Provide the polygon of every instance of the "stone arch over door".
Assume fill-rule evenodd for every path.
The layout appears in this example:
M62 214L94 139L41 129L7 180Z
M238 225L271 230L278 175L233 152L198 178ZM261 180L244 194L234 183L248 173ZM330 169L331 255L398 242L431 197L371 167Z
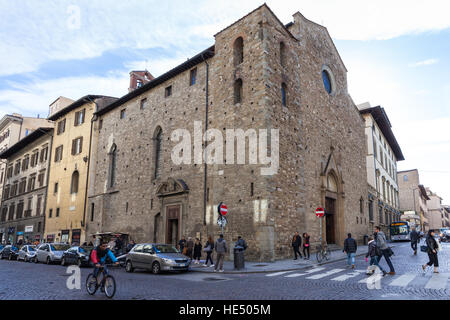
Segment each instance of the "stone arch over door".
M160 184L157 189L157 195L159 198L161 203L160 223L158 225L154 225L154 228L159 228L156 233L160 235L157 239L161 242L177 244L179 240L185 231L186 227L185 225L187 214L189 189L186 183L181 179L168 178L168 179Z
M342 178L341 169L337 162L333 153L333 148L332 148L326 164L322 166L322 173L321 177L322 181L322 204L326 211L326 215L322 224L322 229L324 236L324 241L329 244L335 244L342 245L345 238L344 200L345 196L343 190L344 183Z

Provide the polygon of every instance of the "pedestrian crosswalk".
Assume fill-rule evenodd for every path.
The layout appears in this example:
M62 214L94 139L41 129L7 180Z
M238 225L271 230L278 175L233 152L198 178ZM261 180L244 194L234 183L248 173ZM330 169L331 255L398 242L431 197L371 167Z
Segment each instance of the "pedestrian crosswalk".
M294 280L299 279L304 279L309 281L314 280L328 280L336 282L354 281L354 282L368 285L372 282L380 280L381 284L393 288L418 287L436 290L450 288L449 277L450 279L450 273L426 274L419 271L413 272L408 272L404 274L400 274L393 276L388 276L382 277L380 272L374 276L370 276L366 275L365 270L360 270L337 268L317 267L302 271L286 271L266 274L267 277L281 277Z

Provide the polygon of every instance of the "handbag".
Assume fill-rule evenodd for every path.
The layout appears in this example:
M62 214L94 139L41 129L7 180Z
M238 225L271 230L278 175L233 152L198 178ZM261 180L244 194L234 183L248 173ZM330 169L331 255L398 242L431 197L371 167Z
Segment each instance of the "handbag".
M209 245L202 250L205 252L210 252L211 250L211 246Z
M392 249L390 248L392 247L388 247L387 250L387 252L390 258L392 255L395 255Z
M425 245L421 245L420 248L421 251L424 252L428 252L428 246Z

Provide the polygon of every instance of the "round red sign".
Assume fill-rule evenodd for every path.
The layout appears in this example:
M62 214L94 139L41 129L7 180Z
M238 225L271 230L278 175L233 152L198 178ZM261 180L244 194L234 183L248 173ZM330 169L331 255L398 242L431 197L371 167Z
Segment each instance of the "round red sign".
M316 209L315 212L316 216L319 217L323 217L325 213L324 209L320 207Z
M220 214L224 216L226 215L228 210L227 211L227 206L223 203L222 202L219 206L219 212L222 213Z

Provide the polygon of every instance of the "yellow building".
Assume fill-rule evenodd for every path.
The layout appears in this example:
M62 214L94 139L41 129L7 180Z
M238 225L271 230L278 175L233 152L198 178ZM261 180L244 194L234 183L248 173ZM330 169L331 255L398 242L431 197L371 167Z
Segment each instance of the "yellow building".
M51 161L47 195L46 218L44 238L47 242L54 242L83 243L86 238L85 232L87 191L90 162L90 146L93 136L91 121L95 112L104 105L115 100L114 98L92 95L88 95L76 101L61 96L50 105L50 113L48 119L55 122L55 128L51 153Z

